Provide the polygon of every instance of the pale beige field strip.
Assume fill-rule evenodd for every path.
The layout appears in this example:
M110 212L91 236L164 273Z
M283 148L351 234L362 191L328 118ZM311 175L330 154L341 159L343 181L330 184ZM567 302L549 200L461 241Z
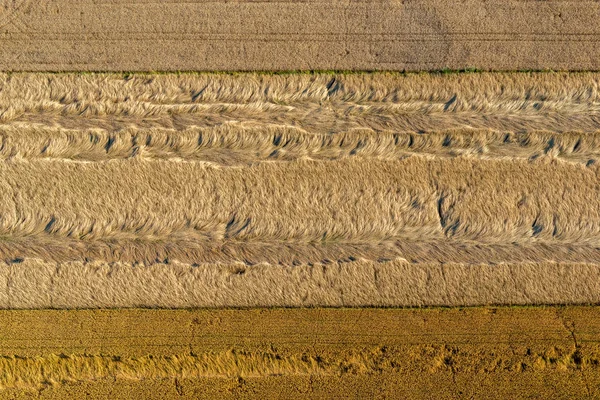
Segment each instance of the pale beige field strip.
M0 0L0 70L66 71L239 70L425 70L475 68L501 70L534 69L574 70L600 70L600 27L597 22L600 6L597 1L543 1L517 0L501 1L469 0L465 1L443 0L404 1L396 0L243 0L165 0Z
M0 313L2 332L0 339L0 391L3 399L23 398L60 399L87 398L201 399L228 398L346 398L350 392L362 398L473 399L517 398L590 399L600 396L600 352L598 307L566 307L403 309L335 309L165 310L5 310Z
M0 308L66 307L364 306L591 303L600 302L600 74L578 73L429 75L369 74L301 74L63 75L18 73L0 76L0 280Z

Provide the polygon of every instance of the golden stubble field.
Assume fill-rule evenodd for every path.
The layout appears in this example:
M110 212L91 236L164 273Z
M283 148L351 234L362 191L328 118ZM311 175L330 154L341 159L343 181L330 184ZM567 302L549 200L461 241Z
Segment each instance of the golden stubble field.
M0 392L3 398L130 398L166 399L175 398L342 398L351 395L363 398L433 398L445 399L468 398L594 398L598 396L600 348L598 342L598 310L594 307L485 307L479 308L397 309L300 309L180 310L13 310L0 312L2 320Z

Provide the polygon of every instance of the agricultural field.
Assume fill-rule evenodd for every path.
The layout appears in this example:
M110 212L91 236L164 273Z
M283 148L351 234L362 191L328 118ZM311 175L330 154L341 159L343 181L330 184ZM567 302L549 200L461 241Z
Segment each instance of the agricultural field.
M468 398L594 398L599 395L600 371L599 317L597 307L489 307L420 309L329 308L165 310L137 309L105 310L58 310L0 311L4 333L0 341L0 368L5 371L0 379L0 388L3 398L69 399L86 397L167 399L176 398L256 398L259 394L272 398L347 398L349 393L359 398L434 398L445 399Z
M474 68L489 70L600 70L600 33L597 22L600 4L593 0L563 1L506 0L499 2L479 0L221 0L0 0L0 71L220 71L371 70L421 71Z
M19 74L1 76L0 185L3 195L0 205L0 279L8 289L0 292L0 308L304 306L446 306L520 304L592 303L599 301L600 253L600 198L590 195L598 191L600 137L598 133L598 74L531 73L413 74L197 74L124 76L116 74Z
M0 399L600 399L600 71L599 1L365 0L0 0Z
M560 385L566 397L599 395L597 308L580 306L600 301L600 204L597 195L599 168L598 104L600 73L537 73L305 73L63 74L11 73L0 76L0 191L0 288L0 356L0 392L7 397L77 398L89 395L98 398L236 398L269 397L340 398L351 392L362 398L422 397L469 398L548 396Z

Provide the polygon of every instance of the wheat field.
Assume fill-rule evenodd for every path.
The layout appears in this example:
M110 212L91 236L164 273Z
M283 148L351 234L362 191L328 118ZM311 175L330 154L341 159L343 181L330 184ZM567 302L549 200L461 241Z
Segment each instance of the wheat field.
M599 0L458 0L0 0L0 399L159 399L440 399L600 399L600 71Z
M0 398L90 398L159 399L182 398L363 398L597 398L600 394L598 305L600 289L600 73L548 72L480 73L40 73L0 73Z
M598 180L600 75L595 73L351 74L40 74L21 73L0 75L0 237L0 308L298 306L390 306L591 303L598 302L600 207Z

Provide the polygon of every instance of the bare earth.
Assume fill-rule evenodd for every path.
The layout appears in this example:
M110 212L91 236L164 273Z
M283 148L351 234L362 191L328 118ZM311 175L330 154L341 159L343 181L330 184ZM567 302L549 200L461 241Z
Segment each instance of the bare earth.
M297 306L388 306L591 303L600 302L600 163L600 75L594 73L432 74L244 74L88 75L19 73L0 76L0 295L0 308Z
M596 1L533 1L435 0L413 1L377 0L230 1L148 0L0 0L0 69L4 71L83 71L270 70L428 70L474 68L500 70L535 69L572 70L598 70L600 66L600 30L597 20L600 4Z
M483 399L524 398L538 399L597 398L600 394L600 311L594 307L534 307L528 308L408 309L273 309L227 310L74 310L1 311L2 327L0 342L0 394L3 399L23 398L60 399L87 397L167 399L174 398L345 398L349 396L362 398Z

